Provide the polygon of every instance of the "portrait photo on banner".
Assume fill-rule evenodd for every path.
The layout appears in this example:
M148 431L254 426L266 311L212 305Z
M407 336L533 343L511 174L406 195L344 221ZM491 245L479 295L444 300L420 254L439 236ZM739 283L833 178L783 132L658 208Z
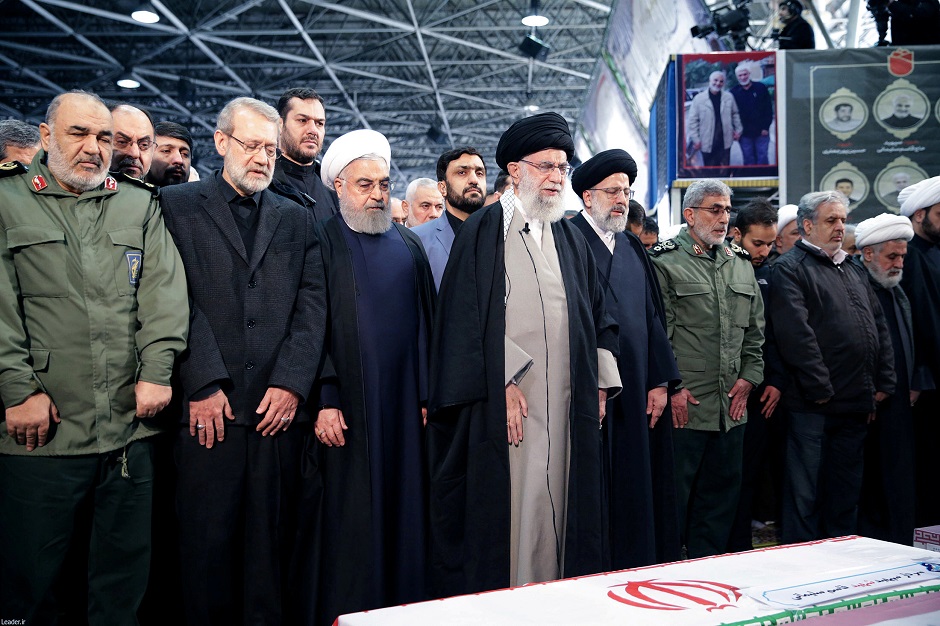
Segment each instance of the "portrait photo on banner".
M679 55L677 65L678 122L677 178L745 178L777 176L776 68L774 51L750 51Z

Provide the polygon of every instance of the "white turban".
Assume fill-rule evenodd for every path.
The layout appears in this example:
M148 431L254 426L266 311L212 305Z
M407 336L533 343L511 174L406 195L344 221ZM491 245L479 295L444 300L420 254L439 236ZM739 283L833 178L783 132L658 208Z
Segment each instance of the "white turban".
M938 176L918 182L903 189L899 194L898 198L900 205L900 213L905 216L911 217L915 211L929 207L940 202L940 176Z
M374 154L380 156L390 165L391 155L390 145L386 137L379 132L369 129L359 129L345 134L334 140L325 154L321 162L321 180L329 189L333 189L333 182L347 165L353 161L367 155Z
M788 204L779 208L777 215L778 219L777 221L776 232L779 236L786 226L797 219L798 205Z
M914 233L910 220L906 217L889 213L883 213L875 217L867 219L858 224L855 231L857 248L860 250L866 246L874 245L888 241L902 239L909 242L913 237Z

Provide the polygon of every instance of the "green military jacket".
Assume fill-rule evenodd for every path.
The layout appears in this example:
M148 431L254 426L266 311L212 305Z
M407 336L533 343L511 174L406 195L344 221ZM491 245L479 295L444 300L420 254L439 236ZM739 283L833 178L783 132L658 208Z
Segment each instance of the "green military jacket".
M155 194L141 182L119 175L110 175L100 187L77 196L62 189L45 165L45 152L40 150L27 173L20 165L7 165L0 176L0 397L7 407L18 405L38 390L48 393L58 409L62 422L55 425L45 446L29 452L8 435L5 422L0 423L0 454L54 456L105 453L158 432L153 420L136 418L135 382L144 381L168 386L176 356L184 349L189 322L188 296L182 262L163 221Z
M744 257L748 254L736 245L723 243L715 247L715 259L711 258L704 247L696 243L684 227L676 237L654 246L650 251L654 268L657 272L665 305L667 328L684 386L701 404L688 404L689 422L686 428L708 431L725 431L746 422L746 415L738 423L731 420L728 393L737 379L741 378L757 386L763 379L762 349L764 322L763 303L751 263Z

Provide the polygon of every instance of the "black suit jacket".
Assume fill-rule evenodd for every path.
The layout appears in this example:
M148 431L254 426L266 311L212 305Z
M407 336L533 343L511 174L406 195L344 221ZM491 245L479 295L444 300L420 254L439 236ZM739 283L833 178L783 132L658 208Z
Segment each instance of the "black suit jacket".
M216 176L206 180L162 188L160 200L165 220L183 259L187 276L192 310L189 343L179 362L179 375L186 399L212 383L220 384L233 409L236 425L253 426L261 420L255 411L269 386L287 388L306 401L322 359L326 313L323 267L312 213L295 203L264 189L261 196L259 217L252 255L249 259L231 211L220 190ZM310 418L302 406L297 411L298 420ZM184 402L183 421L188 423L188 402Z

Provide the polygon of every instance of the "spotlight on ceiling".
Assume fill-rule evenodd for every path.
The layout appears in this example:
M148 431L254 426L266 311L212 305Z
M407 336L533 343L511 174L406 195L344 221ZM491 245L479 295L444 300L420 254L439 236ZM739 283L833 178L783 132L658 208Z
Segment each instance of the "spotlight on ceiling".
M541 27L545 26L550 22L549 18L541 14L539 0L531 0L529 13L525 16L521 20L524 25L530 27Z
M523 107L523 110L530 112L536 112L540 110L540 106L536 102L531 93L528 92L526 102Z
M447 143L447 136L439 126L435 123L430 126L426 134L429 139L434 143L438 144L442 144Z
M539 61L544 61L547 57L550 51L550 47L534 35L527 35L519 46L519 50L525 55Z
M133 11L131 14L132 19L141 23L148 24L159 23L160 17L151 3L145 3Z
M134 76L132 71L126 70L120 75L116 81L117 86L127 89L138 89L142 84Z

